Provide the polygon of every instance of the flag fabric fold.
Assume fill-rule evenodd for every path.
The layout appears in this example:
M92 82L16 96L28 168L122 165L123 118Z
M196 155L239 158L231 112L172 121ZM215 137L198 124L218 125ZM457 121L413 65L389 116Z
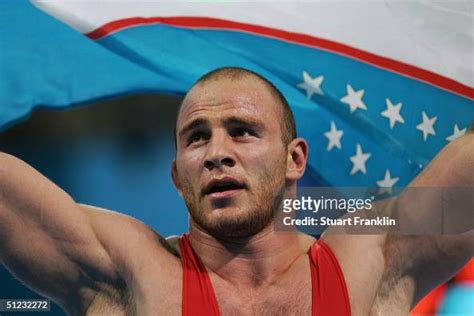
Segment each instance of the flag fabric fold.
M175 91L173 82L164 76L152 72L106 49L59 21L39 10L26 1L7 0L0 3L0 22L1 26L0 37L0 127L4 129L29 115L34 107L66 108L78 104L140 91L153 91L158 85L163 92Z

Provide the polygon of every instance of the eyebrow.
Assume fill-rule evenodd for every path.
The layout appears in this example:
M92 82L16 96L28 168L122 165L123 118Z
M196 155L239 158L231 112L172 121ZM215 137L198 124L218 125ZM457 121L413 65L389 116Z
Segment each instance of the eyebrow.
M260 129L262 128L262 124L259 120L255 120L250 118L243 118L232 116L226 119L225 118L224 124L227 125L239 125L252 126Z
M208 120L201 118L197 118L199 119L196 119L186 125L180 130L178 134L180 138L191 130L201 126L203 125L207 125L208 124Z
M224 125L237 125L250 126L254 127L258 129L263 129L262 124L260 121L249 118L244 118L233 116L224 119ZM207 119L199 118L192 121L183 127L178 133L178 135L180 138L194 129L202 126L206 126L209 122Z

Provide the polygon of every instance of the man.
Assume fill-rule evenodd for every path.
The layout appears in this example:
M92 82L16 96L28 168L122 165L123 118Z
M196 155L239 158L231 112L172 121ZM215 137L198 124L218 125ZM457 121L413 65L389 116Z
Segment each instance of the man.
M53 299L72 315L181 315L309 315L317 313L321 315L406 315L416 302L433 287L449 278L471 258L474 252L472 230L454 235L422 236L405 236L386 233L377 235L353 235L325 234L317 244L312 237L297 232L287 233L276 232L283 199L296 197L296 182L305 172L308 147L303 139L297 138L292 115L281 93L270 83L258 75L240 68L222 68L203 76L187 94L179 112L176 127L176 159L172 165L172 178L190 213L189 235L166 240L142 223L122 214L75 203L72 198L25 163L7 154L0 155L0 260L16 276L36 291ZM469 134L448 145L414 182L411 186L474 186L474 135Z

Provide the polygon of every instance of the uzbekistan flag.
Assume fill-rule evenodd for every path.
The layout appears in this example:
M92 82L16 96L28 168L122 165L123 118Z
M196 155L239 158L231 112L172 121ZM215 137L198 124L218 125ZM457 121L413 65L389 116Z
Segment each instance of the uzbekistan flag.
M276 84L287 98L295 114L299 135L307 139L310 146L308 174L320 184L336 186L406 186L443 146L466 132L474 117L473 95L472 32L472 2L427 3L423 1L270 2L266 1L219 3L144 1L11 1L1 1L1 48L0 125L4 128L25 117L37 106L63 108L115 96L143 92L183 95L197 78L209 70L224 66L241 66L260 73Z

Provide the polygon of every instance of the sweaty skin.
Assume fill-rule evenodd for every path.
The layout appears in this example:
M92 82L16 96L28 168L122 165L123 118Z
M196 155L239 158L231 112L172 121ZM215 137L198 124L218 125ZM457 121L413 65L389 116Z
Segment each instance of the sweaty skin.
M185 200L191 216L189 227L191 244L204 263L209 273L221 313L225 315L311 315L311 283L307 252L314 240L309 236L299 233L276 233L274 223L281 212L274 212L279 199L295 197L297 180L304 174L308 152L307 143L299 137L287 145L283 143L280 125L281 111L274 96L262 82L252 77L236 79L223 78L199 84L188 93L183 103L177 122L177 156L172 165L173 179L178 190ZM7 154L0 154L0 260L14 275L36 291L53 299L72 315L181 315L182 270L176 238L166 240L141 222L119 213L78 204L63 191L27 164ZM472 232L450 236L338 235L328 233L322 237L336 254L345 276L353 315L405 315L426 292L455 273L474 254ZM474 137L471 133L448 145L412 185L452 186L472 186L474 177ZM210 182L229 176L240 184L236 189L224 194L206 194L205 188Z

